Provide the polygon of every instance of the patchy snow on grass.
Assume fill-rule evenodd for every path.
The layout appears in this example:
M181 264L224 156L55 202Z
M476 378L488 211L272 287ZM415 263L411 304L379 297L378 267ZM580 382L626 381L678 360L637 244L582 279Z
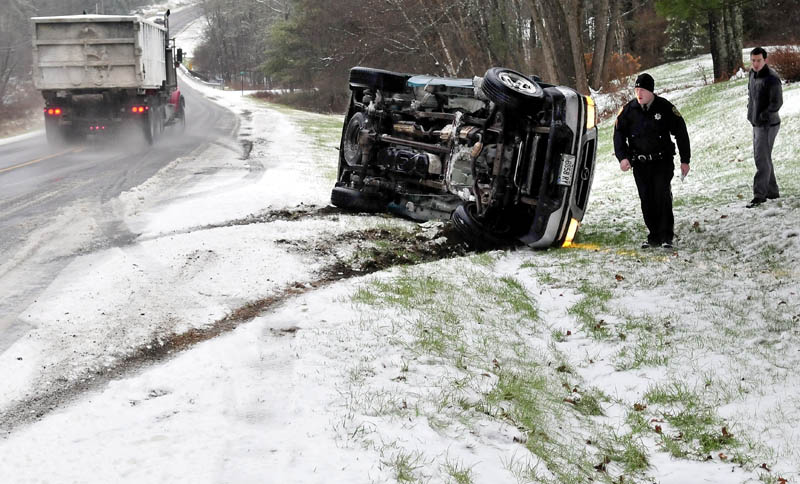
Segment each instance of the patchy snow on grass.
M677 250L640 250L645 234L632 175L620 172L611 152L611 121L601 126L597 168L589 209L573 249L494 251L391 269L318 286L320 273L356 256L347 240L371 229L410 232L419 225L392 217L325 213L335 174L341 118L296 112L183 79L240 117L239 129L229 140L173 162L148 181L110 202L134 237L129 244L112 249L96 248L75 259L24 315L33 330L0 356L1 410L29 401L42 415L12 429L0 441L0 482L295 482L299 483L406 482L612 482L665 483L797 482L800 477L796 422L800 420L800 297L800 211L799 87L784 86L784 120L773 157L783 198L746 210L753 173L751 131L744 117L745 80L705 86L697 84L697 68L710 62L704 57L649 70L685 116L693 143L692 171L685 181L674 180ZM119 368L130 355L212 326L253 303L272 299L253 319L212 339L185 346L151 364ZM35 407L37 394L102 377L116 374L104 383L65 395L50 408Z

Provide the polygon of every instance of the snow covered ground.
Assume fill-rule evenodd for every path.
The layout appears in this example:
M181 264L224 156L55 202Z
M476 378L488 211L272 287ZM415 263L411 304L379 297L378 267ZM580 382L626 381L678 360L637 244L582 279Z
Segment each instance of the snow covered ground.
M619 171L610 153L610 125L603 126L592 200L575 248L542 252L522 250L473 254L336 280L335 264L364 257L355 250L373 230L415 239L436 228L388 217L347 215L325 210L334 176L341 119L272 107L237 93L210 89L183 77L241 118L239 138L175 161L145 183L109 203L137 238L125 247L88 251L69 266L22 316L34 329L0 356L0 412L22 421L0 439L0 482L344 483L391 482L654 482L663 483L798 482L800 401L800 302L800 223L799 87L785 86L784 122L775 155L783 198L755 210L745 209L753 163L744 111L744 81L668 93L687 118L694 147L693 170L685 182L674 182L678 239L676 252L637 249L644 234L632 177ZM688 86L693 70L679 63L652 70L658 86ZM250 307L255 318L235 317ZM238 147L252 147L246 158Z

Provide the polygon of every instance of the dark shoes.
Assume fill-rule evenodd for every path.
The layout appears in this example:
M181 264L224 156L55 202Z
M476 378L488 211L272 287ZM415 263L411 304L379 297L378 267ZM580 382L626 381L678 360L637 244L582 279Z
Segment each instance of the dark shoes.
M751 200L746 206L746 208L753 208L758 206L766 202L766 198L760 198L756 197Z
M667 241L660 243L648 241L644 241L641 245L641 248L646 249L656 246L660 246L661 248L668 249L673 249L674 247L672 241Z
M768 195L767 194L766 199L770 200L774 200L780 198L780 196L778 195Z

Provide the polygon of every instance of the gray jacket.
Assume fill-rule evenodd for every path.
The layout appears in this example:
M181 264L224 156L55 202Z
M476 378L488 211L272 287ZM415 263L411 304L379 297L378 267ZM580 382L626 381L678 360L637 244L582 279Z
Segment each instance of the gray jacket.
M753 126L772 126L780 124L781 121L778 112L783 103L781 81L778 75L769 65L765 65L758 73L751 69L749 74L748 89L749 94L747 118Z

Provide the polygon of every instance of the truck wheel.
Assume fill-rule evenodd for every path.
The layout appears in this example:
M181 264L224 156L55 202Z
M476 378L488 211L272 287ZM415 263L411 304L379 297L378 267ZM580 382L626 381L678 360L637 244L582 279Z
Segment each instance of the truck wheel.
M148 145L152 145L157 137L157 128L155 118L153 115L152 111L148 111L146 115L142 119L144 133L145 139Z
M537 83L521 73L505 68L494 67L485 72L482 88L484 94L502 109L523 110L536 108L544 96L544 91Z
M477 208L476 203L469 203L460 205L451 215L451 219L455 227L465 238L470 245L478 249L488 249L508 245L511 241L509 230L500 230L494 229L487 226L476 217L476 212Z
M387 203L379 194L368 192L364 192L354 189L346 187L334 187L331 194L331 203L340 208L352 211L373 213L383 211L386 207Z
M157 121L157 135L160 136L164 132L166 124L165 123L165 118L166 112L164 106L158 106L156 117Z
M402 92L406 90L408 80L411 76L410 75L378 69L362 67L353 67L350 71L350 83L351 87L371 88L391 92Z
M65 143L66 139L65 134L65 130L60 126L58 124L57 120L50 118L45 118L45 127L46 137L49 145L55 147L61 146Z
M363 113L358 112L351 117L343 133L342 140L342 153L344 161L350 166L361 164L362 156L362 148L359 143L359 138L361 131L367 123Z
M186 127L185 104L185 100L181 94L179 105L178 117L177 121L179 130L180 132L184 132Z

